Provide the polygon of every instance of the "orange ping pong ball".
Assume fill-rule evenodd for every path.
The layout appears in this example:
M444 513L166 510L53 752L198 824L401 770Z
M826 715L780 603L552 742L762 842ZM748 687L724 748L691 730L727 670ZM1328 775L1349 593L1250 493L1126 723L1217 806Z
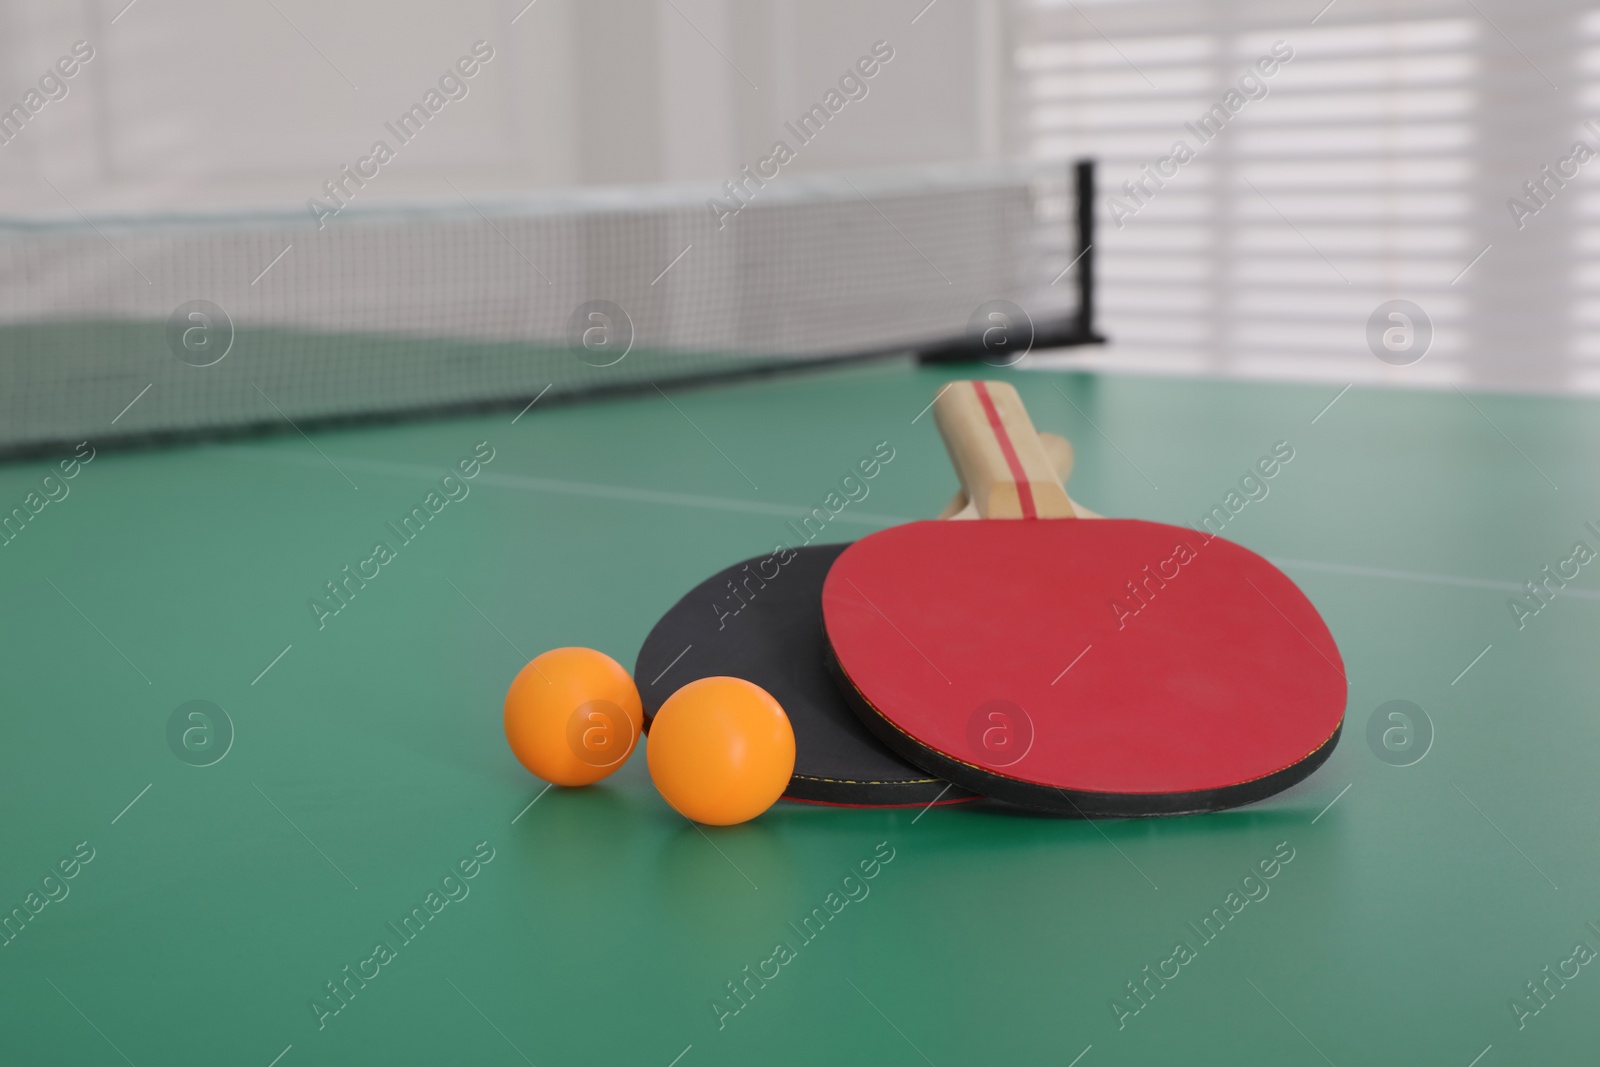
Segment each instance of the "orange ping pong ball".
M509 745L518 760L532 773L560 786L589 785L609 775L628 760L643 726L642 702L631 676L619 663L598 650L567 646L542 653L521 669L509 688L504 705L504 727Z
M753 683L734 677L707 677L685 684L664 702L652 723L647 745L647 760L651 777L661 794L674 809L696 822L711 825L730 825L745 822L767 810L783 793L794 771L795 737L786 713L771 695Z

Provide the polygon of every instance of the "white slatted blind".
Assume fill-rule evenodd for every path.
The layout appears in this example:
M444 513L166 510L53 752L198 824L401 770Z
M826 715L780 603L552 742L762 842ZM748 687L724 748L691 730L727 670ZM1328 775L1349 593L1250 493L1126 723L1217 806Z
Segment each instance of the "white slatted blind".
M1573 192L1575 223L1572 228L1573 260L1570 271L1570 353L1576 387L1587 392L1600 392L1600 158L1585 166L1578 186ZM1577 79L1580 93L1577 105L1580 117L1573 135L1600 149L1600 120L1589 116L1600 116L1600 12L1590 12L1581 19L1577 42L1579 49Z
M1600 122L1587 129L1584 118L1600 114L1600 18L1565 0L1528 7L1488 0L1350 0L1258 3L1167 0L1015 0L1012 147L1025 156L1066 159L1087 155L1100 159L1099 234L1102 326L1115 343L1103 356L1065 355L1061 359L1190 373L1551 390L1600 390L1600 158L1588 165L1519 226L1505 201L1570 153L1575 137L1600 150ZM1367 319L1379 304L1399 297L1426 311L1436 332L1429 354L1414 366L1394 367L1373 357L1366 340ZM1247 80L1220 130L1203 143L1197 122ZM1294 55L1266 78L1254 67L1276 44ZM1196 156L1164 178L1159 166L1181 140Z

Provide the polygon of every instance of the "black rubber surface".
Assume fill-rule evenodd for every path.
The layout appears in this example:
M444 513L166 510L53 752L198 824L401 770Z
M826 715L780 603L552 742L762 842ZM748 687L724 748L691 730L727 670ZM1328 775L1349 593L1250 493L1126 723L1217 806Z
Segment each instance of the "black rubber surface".
M907 763L876 739L844 699L829 673L820 596L829 569L845 544L803 546L781 565L775 557L756 557L727 568L692 589L656 624L641 648L634 674L644 705L646 730L664 701L681 686L699 678L724 675L747 679L766 690L786 709L796 736L796 765L785 798L816 803L876 807L914 806L973 799L973 794Z

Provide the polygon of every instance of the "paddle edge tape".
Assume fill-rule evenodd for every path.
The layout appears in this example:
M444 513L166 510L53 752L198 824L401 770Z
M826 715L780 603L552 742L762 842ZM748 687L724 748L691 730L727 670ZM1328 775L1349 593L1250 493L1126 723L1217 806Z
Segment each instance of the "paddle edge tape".
M946 780L933 777L900 781L874 781L827 778L794 774L781 799L825 806L861 808L904 808L965 803L979 799L979 795Z
M1151 817L1207 813L1238 807L1268 798L1307 778L1329 758L1341 737L1344 720L1343 715L1330 736L1302 759L1262 777L1222 788L1172 793L1109 793L1062 789L997 774L923 744L881 715L857 689L830 648L827 655L828 667L846 701L875 736L905 760L960 787L1000 801L1036 811L1089 818Z
M936 795L930 800L919 800L899 803L874 800L865 803L844 799L831 799L797 796L786 792L781 799L821 807L835 807L862 810L885 809L924 809L935 806L942 807L965 804L983 799L980 795L969 792L948 782L940 781L940 785L947 791Z

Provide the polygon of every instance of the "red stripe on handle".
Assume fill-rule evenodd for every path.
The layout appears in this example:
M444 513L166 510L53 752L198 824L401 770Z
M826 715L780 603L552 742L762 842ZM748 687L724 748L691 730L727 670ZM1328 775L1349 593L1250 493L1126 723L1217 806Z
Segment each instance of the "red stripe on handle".
M1030 483L1023 469L1019 458L984 382L974 381L975 391L998 442L1017 489L1022 517L1026 519L1038 518Z

